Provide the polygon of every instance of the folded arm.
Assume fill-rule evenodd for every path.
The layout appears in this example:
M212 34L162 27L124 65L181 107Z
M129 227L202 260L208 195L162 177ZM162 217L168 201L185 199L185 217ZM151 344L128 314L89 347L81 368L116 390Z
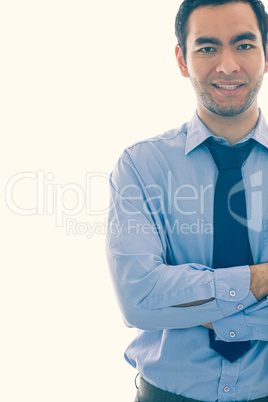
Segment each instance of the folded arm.
M130 159L121 160L111 180L111 196L112 200L107 241L107 252L112 278L121 310L128 325L147 330L185 328L197 326L216 321L234 314L238 311L238 305L242 303L245 308L256 303L256 299L250 291L250 270L248 266L214 270L202 264L190 263L174 265L169 265L166 259L167 249L165 235L161 220L140 177ZM144 210L145 200L148 210Z

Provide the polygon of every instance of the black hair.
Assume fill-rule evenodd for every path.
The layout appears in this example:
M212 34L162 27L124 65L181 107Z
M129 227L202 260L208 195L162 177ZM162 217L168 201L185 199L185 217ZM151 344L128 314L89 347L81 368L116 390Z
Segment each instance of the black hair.
M175 24L175 32L178 42L178 44L182 51L186 63L186 43L188 32L188 20L191 13L197 8L211 5L214 6L221 5L229 3L241 2L250 4L257 18L260 31L262 36L262 40L265 57L266 57L266 48L268 37L268 15L265 10L263 3L259 0L184 0L181 5L177 14Z

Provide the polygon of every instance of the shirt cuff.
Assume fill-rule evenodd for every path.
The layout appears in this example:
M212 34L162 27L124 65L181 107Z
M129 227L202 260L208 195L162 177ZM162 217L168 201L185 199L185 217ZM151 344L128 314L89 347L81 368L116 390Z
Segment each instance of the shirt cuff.
M246 321L244 312L228 317L222 319L214 322L212 324L214 328L215 334L215 339L227 342L232 342L245 341L250 339L249 330Z
M245 266L236 267L228 268L220 268L214 270L215 280L216 301L219 308L224 316L225 317L235 314L258 302L250 290L250 269L248 265Z
M268 307L268 297L266 296L265 298L260 301L257 304L253 304L255 305L249 307L245 312L245 314L247 314L251 313L255 311L257 311L263 308Z

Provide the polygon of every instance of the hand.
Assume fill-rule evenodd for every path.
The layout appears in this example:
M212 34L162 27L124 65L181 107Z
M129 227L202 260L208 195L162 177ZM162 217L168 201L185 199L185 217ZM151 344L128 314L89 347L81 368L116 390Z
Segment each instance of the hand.
M206 323L208 324L203 324L202 326L209 329L214 330L212 323Z

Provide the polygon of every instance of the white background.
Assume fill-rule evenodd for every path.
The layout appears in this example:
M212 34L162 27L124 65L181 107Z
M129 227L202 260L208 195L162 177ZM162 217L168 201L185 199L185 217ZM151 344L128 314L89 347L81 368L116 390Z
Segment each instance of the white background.
M190 119L195 109L195 98L189 81L181 77L175 61L174 50L175 45L174 20L181 1L136 0L88 1L77 0L10 1L0 4L1 57L1 236L1 273L0 288L1 353L0 357L1 373L0 400L4 402L26 401L31 402L107 401L132 402L136 391L134 385L135 370L124 361L123 354L128 344L135 336L135 330L124 327L111 284L105 254L105 232L107 213L91 214L108 208L108 176L125 147L141 139L157 135ZM267 78L258 99L264 112L268 117ZM73 212L83 195L86 199L84 208L78 213ZM62 199L69 215L64 214L61 226L59 213ZM90 238L82 231L89 224L93 233ZM16 181L11 191L11 178L21 173L21 179ZM25 209L40 209L25 217ZM21 208L21 213L14 213L14 204ZM87 174L95 176L86 184ZM30 172L33 178L22 178ZM78 198L72 188L80 191ZM38 171L39 187L35 178ZM8 194L5 202L5 187Z

